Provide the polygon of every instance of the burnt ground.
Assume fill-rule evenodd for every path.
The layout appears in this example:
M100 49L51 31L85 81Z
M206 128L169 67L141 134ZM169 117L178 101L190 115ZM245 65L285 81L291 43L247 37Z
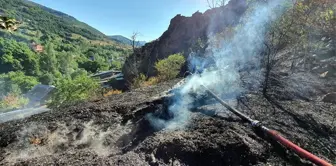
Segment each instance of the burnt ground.
M155 86L144 88L98 100L80 103L70 106L60 108L24 119L0 124L0 165L177 165L313 165L307 161L301 159L292 152L258 132L253 131L251 127L227 111L212 99L208 98L206 104L192 110L190 123L183 129L155 131L146 119L146 113L164 110L170 97L161 93L169 89L179 81L175 80ZM252 117L261 121L268 127L279 131L282 135L308 150L336 165L336 121L335 117L336 108L335 104L321 102L320 98L305 99L299 98L288 100L276 98L266 98L258 92L249 92L236 99L229 100L230 104Z

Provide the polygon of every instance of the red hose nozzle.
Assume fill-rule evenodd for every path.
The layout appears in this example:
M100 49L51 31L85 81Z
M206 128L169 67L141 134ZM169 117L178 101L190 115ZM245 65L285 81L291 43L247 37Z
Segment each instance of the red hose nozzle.
M271 130L261 125L259 121L252 119L246 115L232 107L224 101L222 99L209 89L203 85L202 86L206 91L209 94L230 111L245 121L249 122L252 126L256 128L260 128L266 133L274 139L286 147L289 148L299 155L300 157L305 158L316 164L320 166L331 166L333 165L324 160L301 148L290 141L283 137L274 130Z
M274 139L279 142L286 147L289 148L295 152L300 156L303 158L305 158L316 164L320 166L331 166L333 165L324 160L309 152L303 149L292 142L281 136L277 131L268 129L267 128L263 126L262 129Z

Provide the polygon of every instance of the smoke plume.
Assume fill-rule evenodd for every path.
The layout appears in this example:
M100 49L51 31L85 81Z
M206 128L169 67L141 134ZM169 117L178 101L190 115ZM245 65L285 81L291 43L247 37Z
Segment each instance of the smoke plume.
M189 109L198 96L202 96L205 92L200 86L203 85L214 91L218 94L223 97L225 96L233 98L247 90L243 87L241 79L240 71L249 71L249 81L254 82L254 86L258 86L259 81L254 80L261 75L260 57L260 53L263 46L264 39L268 23L275 20L279 15L279 11L283 11L284 1L280 0L271 0L273 1L254 2L250 2L249 7L234 30L232 37L227 39L223 38L220 42L215 41L215 37L210 31L208 32L209 36L208 47L204 56L206 58L201 58L190 55L189 61L190 71L196 72L196 73L188 77L185 84L180 89L176 90L176 93L174 101L168 108L169 113L173 118L169 120L165 120L156 118L152 115L149 115L149 120L155 128L159 129L166 128L171 129L182 128L187 124L190 117ZM213 20L210 24L217 24L222 20ZM209 27L214 27L213 25L209 25Z

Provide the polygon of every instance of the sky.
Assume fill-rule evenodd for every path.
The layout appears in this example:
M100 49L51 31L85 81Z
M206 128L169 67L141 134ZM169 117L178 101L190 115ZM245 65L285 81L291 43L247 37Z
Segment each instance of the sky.
M140 34L138 38L139 40L148 42L156 39L161 36L164 31L168 28L171 19L178 14L181 14L185 16L190 16L197 11L203 12L208 9L207 2L206 0L32 0L32 1L53 9L57 10L72 16L81 21L86 23L107 35L122 35L129 38L133 32L139 32Z

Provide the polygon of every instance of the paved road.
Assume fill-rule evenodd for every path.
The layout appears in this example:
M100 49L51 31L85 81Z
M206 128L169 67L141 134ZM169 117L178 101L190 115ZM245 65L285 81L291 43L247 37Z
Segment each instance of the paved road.
M8 112L0 114L0 123L1 123L18 119L20 119L32 116L33 115L49 111L50 109L44 106L42 107L34 108L22 109Z

